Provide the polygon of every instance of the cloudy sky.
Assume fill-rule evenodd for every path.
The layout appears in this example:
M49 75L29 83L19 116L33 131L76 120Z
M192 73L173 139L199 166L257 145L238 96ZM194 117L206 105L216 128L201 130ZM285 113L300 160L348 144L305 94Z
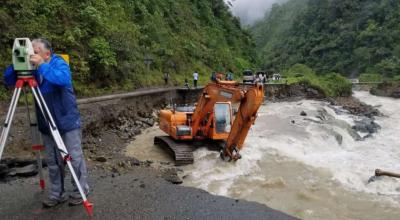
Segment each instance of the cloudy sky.
M232 11L234 15L240 17L242 24L246 25L251 24L260 19L263 18L264 15L267 9L268 9L275 3L280 3L288 0L226 0L224 1L229 2L233 5L232 10Z

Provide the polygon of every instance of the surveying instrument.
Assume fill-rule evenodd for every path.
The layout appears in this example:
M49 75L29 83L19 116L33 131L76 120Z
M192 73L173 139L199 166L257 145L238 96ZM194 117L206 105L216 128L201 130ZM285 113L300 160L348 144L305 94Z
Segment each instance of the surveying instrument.
M42 169L42 165L41 152L44 148L39 142L40 140L35 117L33 117L33 123L29 110L29 106L25 89L28 87L31 91L36 104L48 126L51 134L64 161L67 165L74 181L83 200L83 204L89 216L93 216L93 205L88 201L71 163L71 157L68 153L67 149L59 132L55 122L47 106L33 73L37 68L30 61L30 56L34 54L34 50L31 42L29 38L16 38L12 50L12 58L14 70L17 77L17 79L12 97L10 106L7 113L0 139L0 160L2 155L7 139L16 108L17 106L21 91L25 94L25 103L27 108L28 118L30 124L32 139L32 149L36 151L40 180L40 186L43 190L45 186Z

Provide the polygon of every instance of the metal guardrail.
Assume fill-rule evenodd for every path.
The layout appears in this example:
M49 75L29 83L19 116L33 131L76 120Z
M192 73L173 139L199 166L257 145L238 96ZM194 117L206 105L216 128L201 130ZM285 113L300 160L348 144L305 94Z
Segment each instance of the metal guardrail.
M107 101L111 100L115 100L134 97L141 96L149 95L168 92L175 91L179 91L188 90L187 88L183 87L169 87L165 88L161 88L145 89L137 91L130 92L117 94L107 95L95 97L86 98L82 98L77 100L77 104L87 104L91 103ZM199 87L195 88L190 88L189 91L203 89L203 85Z
M347 79L354 85L368 85L372 84L372 85L376 84L380 84L384 82L381 81L377 82L360 82L358 78L353 78L351 79Z
M353 85L372 85L381 84L384 82L352 82Z
M145 90L130 92L118 94L107 95L95 97L78 99L77 102L79 104L85 104L99 102L111 100L127 98L131 97L147 95L161 93L173 91L178 89L182 87L169 87L167 88L161 88Z

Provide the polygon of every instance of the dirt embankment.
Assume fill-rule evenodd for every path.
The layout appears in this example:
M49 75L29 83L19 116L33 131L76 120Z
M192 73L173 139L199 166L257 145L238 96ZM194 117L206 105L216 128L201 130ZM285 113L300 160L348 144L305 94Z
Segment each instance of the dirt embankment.
M400 98L400 83L389 83L385 82L385 83L380 84L370 90L370 93L377 96L382 96L396 98Z
M265 86L265 98L270 101L288 101L304 99L321 99L325 98L325 96L323 92L315 88L310 87L304 84L299 84L289 85L279 84L273 85L275 84L270 84Z
M317 89L304 84L297 85L269 85L265 88L266 94L266 98L271 101L296 101L302 99L311 99L328 101L331 105L341 106L351 114L361 116L362 120L354 122L357 124L353 128L354 130L362 132L366 132L370 134L368 137L381 128L375 121L375 116L380 116L382 115L377 108L373 106L365 104L352 96L348 96L331 98L325 96L324 92Z
M145 129L152 126L156 123L158 111L172 101L177 103L188 102L194 102L194 99L201 90L184 90L173 88L168 89L142 91L137 94L130 96L123 94L118 98L105 100L98 97L91 100L81 100L79 107L82 121L83 145L84 154L90 169L95 170L99 169L114 172L118 172L123 169L135 166L150 166L151 161L140 161L134 158L124 156L124 151L127 145L139 134ZM8 159L2 161L0 168L0 176L6 177L6 179L12 178L16 175L10 172L11 168L34 163L34 156L31 149L30 131L25 108L22 107L17 109L3 157ZM1 114L4 119L8 105L4 102ZM165 174L166 178L174 180L174 171L170 176L169 171Z
M299 84L297 85L267 85L265 89L266 93L266 99L272 101L293 101L303 99L308 99L325 100L329 102L334 105L343 106L344 109L348 110L351 114L363 116L370 118L381 115L381 113L374 107L361 102L357 99L351 96L338 97L332 98L326 97L323 92L315 88L310 87L304 84Z
M332 105L343 106L344 109L348 110L351 114L360 116L364 116L369 118L373 118L375 116L381 116L382 114L380 111L373 106L366 104L351 96L349 97L338 97L334 99L329 99Z

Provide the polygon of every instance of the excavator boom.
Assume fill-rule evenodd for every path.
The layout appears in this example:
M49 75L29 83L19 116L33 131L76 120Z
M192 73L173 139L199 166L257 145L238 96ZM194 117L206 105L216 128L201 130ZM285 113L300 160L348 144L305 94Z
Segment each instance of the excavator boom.
M263 102L264 98L264 90L262 84L257 84L246 91L243 99L241 100L239 108L224 148L221 154L222 158L227 158L235 160L240 159L239 149L241 150L246 137L251 126L255 121L257 114L259 108Z

